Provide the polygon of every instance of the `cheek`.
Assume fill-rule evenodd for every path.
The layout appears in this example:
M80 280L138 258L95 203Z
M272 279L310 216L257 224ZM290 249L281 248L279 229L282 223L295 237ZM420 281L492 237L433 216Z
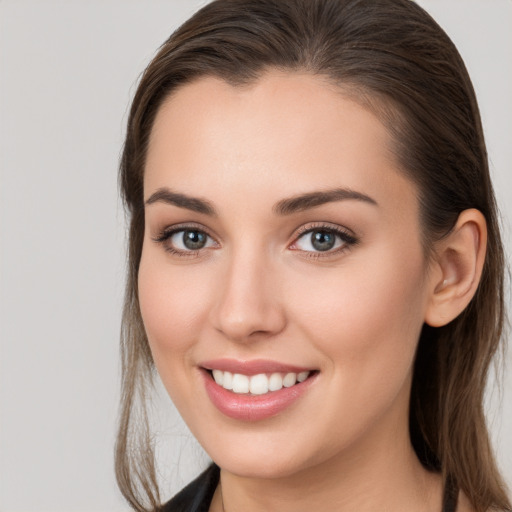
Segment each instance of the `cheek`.
M199 272L187 272L179 266L170 266L166 260L166 256L143 250L139 271L138 285L141 313L151 349L157 366L159 358L168 355L173 356L186 351L193 339L197 338L205 313L204 306L206 293L205 284L209 281Z
M141 313L154 363L162 382L174 403L185 418L193 413L195 403L193 386L190 385L193 369L193 349L201 335L201 330L205 320L207 288L208 279L199 272L188 272L178 265L169 265L167 253L144 249L139 269L138 288Z
M298 289L289 291L289 296L295 298L296 317L301 319L302 329L308 331L310 340L315 340L318 349L328 355L332 364L342 368L348 373L367 371L376 376L395 372L398 367L408 369L412 360L423 321L425 304L425 291L422 285L424 272L422 256L415 253L408 258L391 251L385 251L376 258L355 260L333 272L328 272L323 276L318 274L308 282L302 282L301 288L309 291L305 294Z
M324 280L317 276L316 283L303 283L303 288L309 291L305 294L295 290L294 301L296 309L295 318L300 319L299 331L307 333L307 337L318 353L325 379L325 397L332 397L331 406L326 403L323 412L327 439L334 431L340 440L354 439L381 418L389 414L396 415L400 423L406 413L415 351L423 322L424 296L421 284L423 277L423 267L416 261L404 261L390 254L389 258L380 258L378 265L348 265Z

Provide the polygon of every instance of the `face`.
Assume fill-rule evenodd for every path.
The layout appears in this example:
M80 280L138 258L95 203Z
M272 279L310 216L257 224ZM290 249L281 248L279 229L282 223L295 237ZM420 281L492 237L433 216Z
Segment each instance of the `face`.
M139 273L139 293L142 316L156 366L165 387L194 435L218 465L238 475L275 477L290 475L328 462L348 460L378 446L393 446L407 430L408 402L413 359L428 300L429 288L421 238L416 187L400 172L390 150L392 142L382 123L368 111L316 76L268 73L249 87L233 87L215 78L204 78L179 90L161 106L152 131L144 176L145 234Z

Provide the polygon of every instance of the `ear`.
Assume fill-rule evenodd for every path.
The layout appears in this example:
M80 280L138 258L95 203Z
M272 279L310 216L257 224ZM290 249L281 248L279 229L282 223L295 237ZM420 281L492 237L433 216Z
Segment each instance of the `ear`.
M425 321L429 326L438 327L445 325L457 317L467 306L476 292L481 275L485 258L487 239L487 230L485 218L479 210L473 209L463 210L459 216L456 224L450 233L444 238L436 243L434 261L431 266L430 278L430 294L425 316Z

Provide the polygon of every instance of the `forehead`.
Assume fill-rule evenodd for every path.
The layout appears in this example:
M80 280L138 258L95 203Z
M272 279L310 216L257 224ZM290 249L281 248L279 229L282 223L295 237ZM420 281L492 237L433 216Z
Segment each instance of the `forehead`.
M252 84L245 86L233 86L220 79L210 77L202 78L175 91L163 104L156 117L150 139L145 172L145 196L158 187L171 185L194 194L215 190L219 183L247 190L248 197L257 193L260 197L291 195L321 188L343 187L364 190L368 195L390 193L389 188L404 180L392 151L392 140L387 130L374 113L349 97L344 91L318 76L295 73L276 72L268 73ZM413 185L406 180L409 188Z
M212 138L216 135L223 136L222 126L232 126L232 132L251 133L253 141L256 134L266 135L272 127L272 134L280 134L277 143L281 146L299 137L308 138L312 144L317 136L325 136L329 130L334 138L339 128L343 128L343 122L352 124L354 133L361 129L385 146L390 146L389 134L373 113L377 99L368 102L368 94L357 94L354 87L337 87L324 76L293 72L281 72L274 70L266 73L257 80L246 85L232 85L218 78L207 76L180 87L164 101L157 114L150 137L150 148L160 136L174 136L182 138L188 134L184 129L193 127L194 131ZM268 137L264 142L269 147L271 142ZM343 139L347 139L346 132Z

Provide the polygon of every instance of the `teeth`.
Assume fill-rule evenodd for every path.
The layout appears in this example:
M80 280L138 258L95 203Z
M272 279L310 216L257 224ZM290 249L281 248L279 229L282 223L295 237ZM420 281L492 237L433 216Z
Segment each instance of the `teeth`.
M252 394L259 395L267 393L269 390L269 384L268 379L265 374L259 374L251 377L250 380L249 389Z
M223 382L224 372L223 372L219 370L213 370L213 376L215 381L218 385L223 386Z
M280 390L283 386L283 378L281 374L277 373L273 373L270 377L269 382L269 386L268 386L270 391L275 391Z
M309 370L297 374L293 372L282 374L284 373L260 374L250 376L234 373L226 372L216 369L212 371L213 377L216 383L226 389L238 394L245 394L250 393L254 395L262 395L274 391L278 391L284 387L288 388L307 379L310 374Z
M296 373L289 373L287 374L286 374L283 380L283 386L287 388L291 387L292 386L296 383L296 377L297 377Z
M297 380L299 383L305 381L309 375L310 372L309 371L305 371L300 373L297 375Z
M246 376L241 374L234 374L233 376L232 387L233 392L242 394L244 393L248 393L249 391L249 377Z
M220 372L223 373L222 385L224 389L231 390L233 387L233 374L229 372Z

